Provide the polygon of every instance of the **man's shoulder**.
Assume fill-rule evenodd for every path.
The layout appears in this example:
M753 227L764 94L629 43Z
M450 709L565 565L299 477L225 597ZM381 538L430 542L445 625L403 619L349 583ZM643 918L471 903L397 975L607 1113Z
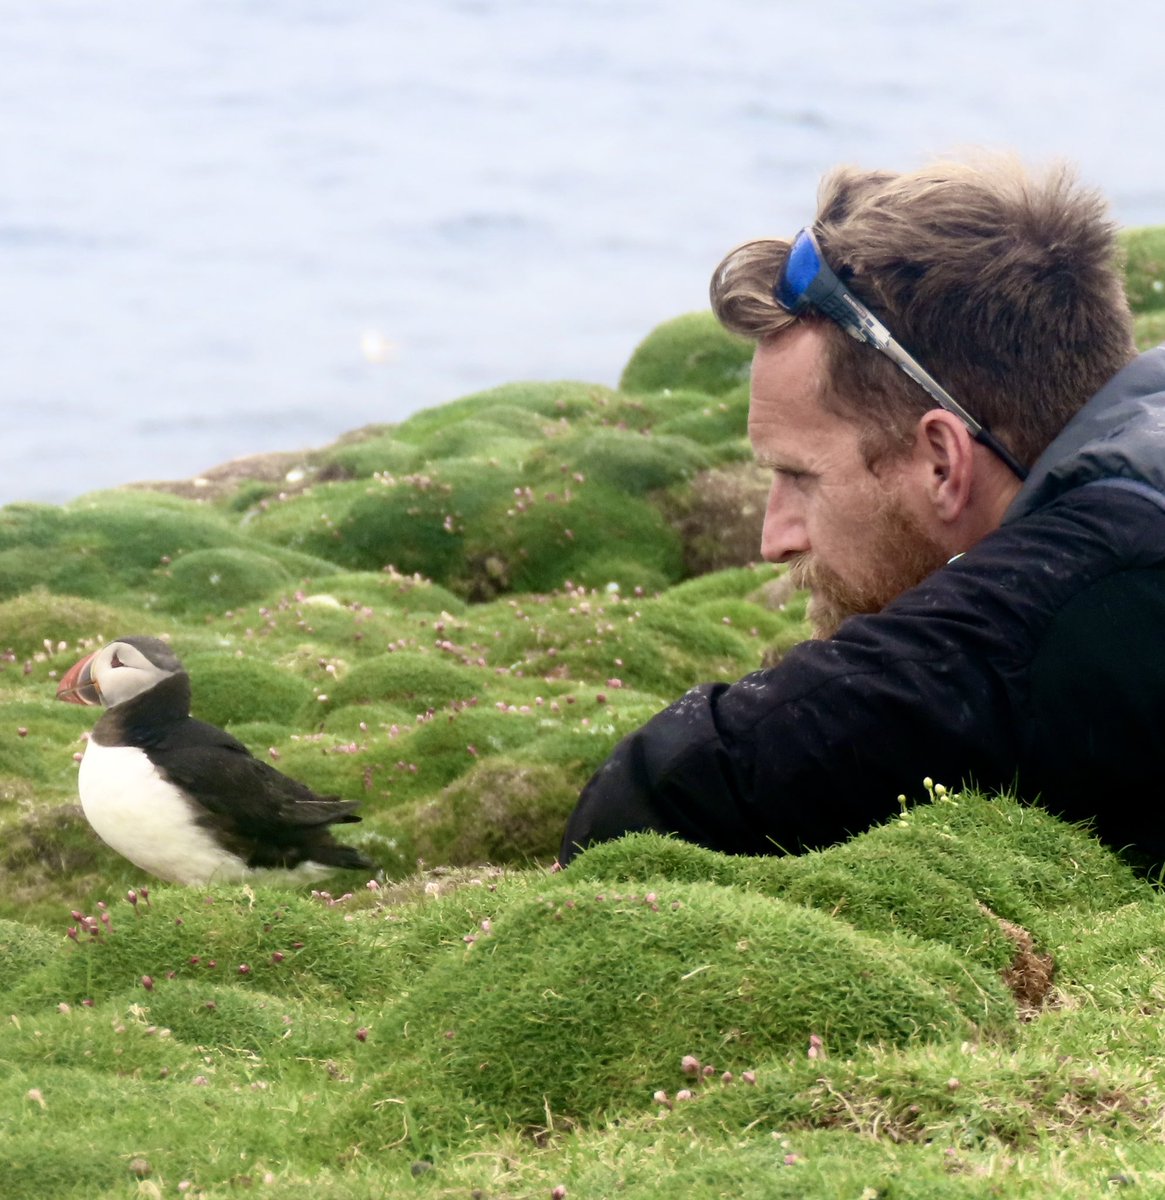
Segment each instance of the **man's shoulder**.
M1108 479L1091 482L1061 494L1046 505L1004 524L949 566L1009 584L1022 580L1083 587L1114 571L1153 566L1165 561L1165 493L1134 480Z

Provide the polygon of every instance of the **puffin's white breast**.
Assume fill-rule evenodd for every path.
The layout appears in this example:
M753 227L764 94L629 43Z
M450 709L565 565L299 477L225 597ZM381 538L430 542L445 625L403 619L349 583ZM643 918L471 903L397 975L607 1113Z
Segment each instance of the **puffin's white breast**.
M136 748L102 746L90 739L80 766L78 783L81 804L88 822L107 845L140 868L167 881L189 884L238 881L250 874L240 858L219 846L210 833L195 822L192 804L177 787L160 777L144 751Z

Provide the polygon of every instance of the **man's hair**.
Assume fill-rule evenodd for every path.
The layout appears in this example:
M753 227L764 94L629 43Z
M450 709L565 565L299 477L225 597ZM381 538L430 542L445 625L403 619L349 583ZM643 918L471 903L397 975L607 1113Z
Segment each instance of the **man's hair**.
M1080 186L1069 168L1060 165L1036 176L1011 158L987 158L974 164L943 162L906 174L841 167L822 179L814 229L827 263L951 395L1011 449L1021 462L1030 465L1084 403L1136 354L1115 226L1099 193ZM760 341L801 320L821 323L829 338L826 408L861 423L867 464L907 448L920 415L935 405L927 394L873 347L859 343L812 310L794 318L774 300L772 290L791 244L789 240L765 239L746 243L729 253L712 276L711 301L718 319L729 330Z

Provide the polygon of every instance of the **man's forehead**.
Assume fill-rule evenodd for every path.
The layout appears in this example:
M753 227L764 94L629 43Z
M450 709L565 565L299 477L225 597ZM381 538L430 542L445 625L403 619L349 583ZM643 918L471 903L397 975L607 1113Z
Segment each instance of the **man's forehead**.
M829 378L828 357L828 337L818 324L798 323L785 330L761 340L754 351L751 368L751 378L754 390L758 384L776 388L809 386L818 391L823 390Z
M754 354L751 373L749 424L780 422L802 423L813 420L823 413L823 399L829 382L824 341L813 327L795 327L789 331L760 342Z

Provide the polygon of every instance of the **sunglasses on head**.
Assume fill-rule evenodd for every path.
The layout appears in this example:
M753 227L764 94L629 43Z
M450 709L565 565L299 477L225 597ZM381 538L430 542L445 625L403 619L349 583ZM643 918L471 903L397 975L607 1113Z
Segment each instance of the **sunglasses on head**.
M807 226L795 237L773 290L773 296L782 307L793 314L812 308L828 317L857 340L871 345L885 355L929 394L940 407L960 419L974 439L995 453L1020 480L1026 479L1028 472L1011 453L962 407L894 338L883 324L848 289L826 262L813 232Z

